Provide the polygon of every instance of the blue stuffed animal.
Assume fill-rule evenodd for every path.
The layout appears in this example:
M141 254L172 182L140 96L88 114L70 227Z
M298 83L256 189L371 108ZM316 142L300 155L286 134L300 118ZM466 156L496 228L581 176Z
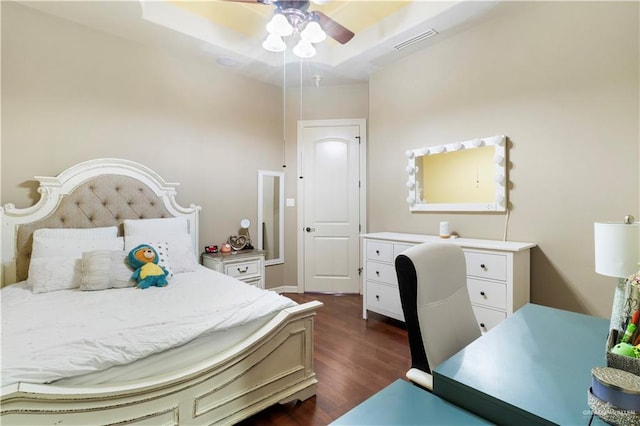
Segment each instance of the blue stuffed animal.
M153 286L163 287L169 284L166 277L169 273L162 267L158 265L159 255L153 247L147 244L141 244L130 251L127 257L127 263L135 270L130 279L137 281L137 287L143 289Z

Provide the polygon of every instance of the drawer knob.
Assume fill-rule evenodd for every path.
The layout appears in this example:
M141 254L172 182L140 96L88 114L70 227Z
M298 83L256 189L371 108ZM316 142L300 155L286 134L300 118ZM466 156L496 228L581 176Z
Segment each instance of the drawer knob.
M482 264L480 265L481 269L486 269L486 265L484 264Z
M484 323L480 323L480 327L484 329L485 328L486 328Z
M480 294L481 296L485 296L485 292L483 291L481 291Z
M379 255L380 254L379 250L377 250L375 251L376 255Z
M375 272L377 276L380 276L380 272L378 271Z
M248 270L248 266L247 266L243 269L242 269L238 267L237 270L240 273L246 273Z
M375 299L379 301L380 297L379 295L378 295L374 296L377 298Z

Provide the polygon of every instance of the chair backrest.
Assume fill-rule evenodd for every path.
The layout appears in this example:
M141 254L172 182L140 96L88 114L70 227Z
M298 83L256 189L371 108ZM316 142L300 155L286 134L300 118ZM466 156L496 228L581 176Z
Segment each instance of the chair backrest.
M463 251L456 245L444 242L419 244L406 250L396 258L395 263L403 312L406 321L413 367L428 373L436 366L463 348L482 334L473 312L467 288L466 277L466 263Z

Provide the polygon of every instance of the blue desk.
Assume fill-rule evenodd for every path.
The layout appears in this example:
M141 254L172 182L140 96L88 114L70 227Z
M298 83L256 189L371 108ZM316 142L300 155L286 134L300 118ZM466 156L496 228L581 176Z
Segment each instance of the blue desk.
M591 415L587 401L587 393L591 385L591 371L593 367L606 365L605 348L609 324L607 320L532 304L528 304L480 338L434 369L434 393L451 402L495 423L502 424L538 424L587 425ZM596 416L594 423L603 424Z
M361 425L365 426L380 425L486 425L490 423L414 385L402 380L397 380L336 420L332 425L348 425L352 426Z

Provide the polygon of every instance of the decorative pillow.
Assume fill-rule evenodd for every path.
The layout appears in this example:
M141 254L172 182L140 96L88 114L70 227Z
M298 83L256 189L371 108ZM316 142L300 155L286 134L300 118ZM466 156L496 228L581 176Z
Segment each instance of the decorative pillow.
M186 218L162 218L156 219L124 220L125 241L126 249L129 250L140 244L149 244L153 245L153 241L164 241L170 244L171 251L171 273L177 273L188 272L196 270L198 263L195 253L191 237L188 231L188 222Z
M113 288L122 288L135 286L136 282L130 279L133 272L127 265L126 260L127 252L120 250L96 250L83 253L81 263L81 279L80 290L101 290Z
M140 239L138 240L131 238L127 238L125 241L125 251L127 254L136 247L141 244L147 244L152 246L158 254L159 258L158 265L166 269L169 273L168 278L172 277L174 272L173 261L170 252L171 247L169 243L165 241L156 241Z
M34 232L32 252L28 276L28 281L34 293L41 293L66 289L79 288L81 281L81 267L80 262L83 252L102 249L111 250L122 250L124 242L122 237L113 237L106 239L64 239L43 237L43 233Z
M36 230L33 234L34 238L38 237L43 238L51 238L69 240L90 240L109 239L117 237L117 227L113 226L109 227L87 228L44 228Z

